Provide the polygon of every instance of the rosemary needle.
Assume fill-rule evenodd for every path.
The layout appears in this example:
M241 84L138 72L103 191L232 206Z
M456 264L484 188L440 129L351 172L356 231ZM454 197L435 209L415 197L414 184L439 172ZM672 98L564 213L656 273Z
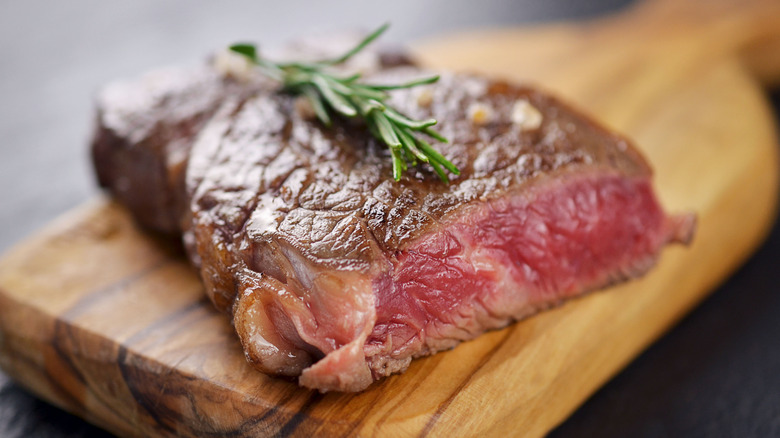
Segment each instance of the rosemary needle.
M389 148L392 158L394 179L398 181L406 170L420 162L429 164L442 181L450 182L446 171L459 176L459 169L432 147L422 136L426 136L445 143L449 141L431 127L437 123L436 119L413 120L387 104L388 91L435 83L440 77L433 76L398 84L370 84L361 82L359 74L343 77L334 76L327 71L329 67L346 62L379 37L390 25L385 24L366 37L353 48L337 58L315 62L298 62L276 63L260 57L255 46L251 44L233 44L230 50L246 57L266 75L281 82L285 91L304 96L310 102L317 117L325 126L332 126L331 112L350 118L358 117L364 120L372 134Z

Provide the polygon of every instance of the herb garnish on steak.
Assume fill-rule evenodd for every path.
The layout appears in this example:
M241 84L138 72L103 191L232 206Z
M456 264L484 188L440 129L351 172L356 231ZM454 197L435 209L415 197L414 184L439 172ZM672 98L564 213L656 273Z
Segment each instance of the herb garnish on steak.
M459 169L433 148L422 136L427 136L446 143L447 139L431 128L438 122L434 119L413 120L388 104L388 91L403 89L434 83L440 79L437 75L414 79L396 84L374 84L361 81L361 73L355 73L348 76L333 75L329 70L348 61L381 35L390 25L385 24L362 40L341 56L316 62L272 62L258 55L256 47L250 44L237 44L230 47L231 51L241 54L264 74L280 82L284 91L304 96L311 107L312 111L324 125L330 126L332 122L331 111L343 117L352 118L359 117L366 125L369 132L388 147L392 158L393 177L397 182L404 171L420 162L428 164L444 182L450 181L445 170L458 176Z

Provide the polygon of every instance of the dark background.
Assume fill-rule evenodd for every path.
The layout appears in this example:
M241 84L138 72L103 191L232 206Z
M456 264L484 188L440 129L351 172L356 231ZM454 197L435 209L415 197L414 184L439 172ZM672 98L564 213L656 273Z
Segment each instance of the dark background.
M347 1L253 1L231 2L140 0L124 2L73 0L61 2L26 1L0 2L0 251L5 250L57 216L97 194L86 152L91 124L91 99L98 86L118 77L132 77L158 65L198 63L205 52L237 40L256 40L272 46L301 34L345 28L373 28L386 21L394 23L386 39L401 42L457 30L563 19L585 18L615 11L631 2L624 0L530 0L514 1L394 0L389 2ZM719 290L595 395L551 435L558 437L581 436L623 437L703 436L756 437L780 436L780 226L776 226L767 243ZM102 436L103 432L33 397L0 372L0 437L67 437ZM780 92L772 98L776 109L780 108Z

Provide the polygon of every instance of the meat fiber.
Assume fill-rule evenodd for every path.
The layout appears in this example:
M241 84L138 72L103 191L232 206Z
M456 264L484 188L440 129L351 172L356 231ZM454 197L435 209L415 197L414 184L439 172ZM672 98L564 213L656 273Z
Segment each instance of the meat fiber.
M116 108L127 104L128 96L101 99L98 135L94 144L99 176L117 194L120 179L130 187L146 176L140 164L116 165L125 149L137 148L136 155L148 154L151 172L168 175L153 182L156 193L135 192L142 202L131 202L119 195L143 222L145 205L180 205L174 209L162 208L145 224L170 231L183 223L185 239L211 299L218 309L230 314L249 361L265 373L298 377L301 385L323 391L361 391L379 378L405 370L413 358L435 353L589 291L642 275L653 265L665 243L689 241L694 227L692 215L666 216L652 191L650 167L629 142L540 91L472 75L444 73L437 84L393 93L393 105L414 118L438 118L440 132L452 141L436 147L462 171L447 185L428 169L418 168L393 182L388 151L358 123L339 119L333 128L326 128L301 109L300 101L262 84L232 88L194 83L192 92L175 91L177 105L155 104L140 86L130 118L145 118L154 129L137 134ZM405 80L427 74L413 67L388 68L371 79L384 82ZM183 183L171 183L171 165L188 161ZM215 98L196 92L198 87L215 90Z

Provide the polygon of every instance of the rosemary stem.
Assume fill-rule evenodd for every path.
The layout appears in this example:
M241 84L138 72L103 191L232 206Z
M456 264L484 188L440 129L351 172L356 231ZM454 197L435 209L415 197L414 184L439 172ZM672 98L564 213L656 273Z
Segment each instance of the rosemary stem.
M393 178L398 182L411 163L413 167L421 162L429 164L442 181L450 182L444 169L455 175L459 175L459 169L420 136L423 135L444 143L449 141L432 127L438 122L434 119L414 120L388 105L388 91L411 88L434 83L439 80L439 76L432 76L397 84L371 84L360 82L361 74L355 74L344 77L337 77L328 72L329 68L346 62L385 32L389 25L385 24L367 36L354 47L337 58L312 63L300 62L275 63L258 56L256 46L249 44L237 44L230 46L230 50L246 57L265 75L281 83L285 91L303 95L310 102L317 117L326 127L332 124L331 112L348 118L359 117L365 121L371 134L387 146L391 154Z

